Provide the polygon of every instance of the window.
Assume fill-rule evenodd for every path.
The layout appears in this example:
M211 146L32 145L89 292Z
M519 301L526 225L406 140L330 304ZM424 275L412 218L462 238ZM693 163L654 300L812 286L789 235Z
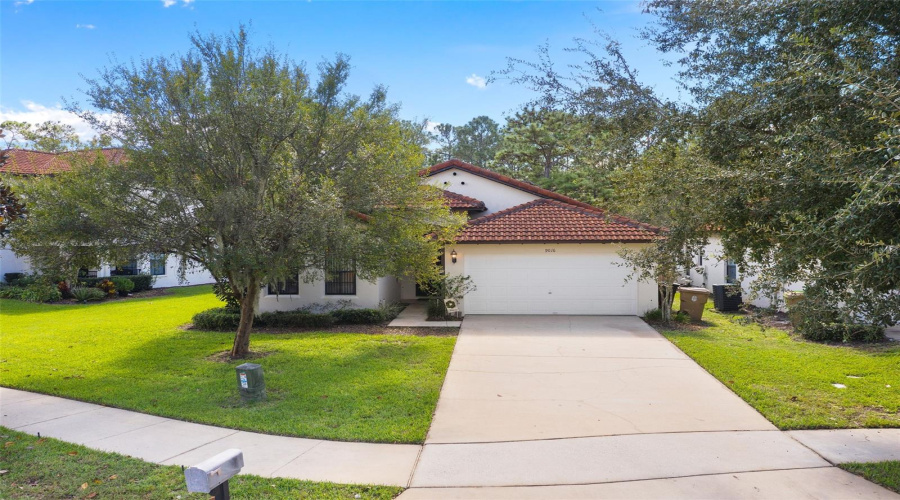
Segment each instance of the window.
M728 284L737 283L737 267L734 261L730 260L726 260L726 281Z
M150 254L150 274L155 276L162 275L166 274L166 254Z
M277 282L278 283L268 285L268 294L289 295L299 295L299 280L297 275L287 278L286 280Z
M325 279L325 295L356 295L356 280L355 263L351 261L342 261L332 258L326 260Z
M97 271L95 270L90 270L86 268L80 268L78 272L78 278L96 278L97 276Z
M136 258L131 260L127 261L124 265L115 267L111 270L110 274L113 276L131 276L138 275L139 271L138 264Z
M698 266L702 266L703 264L703 250L701 250L698 254L696 260L696 265Z

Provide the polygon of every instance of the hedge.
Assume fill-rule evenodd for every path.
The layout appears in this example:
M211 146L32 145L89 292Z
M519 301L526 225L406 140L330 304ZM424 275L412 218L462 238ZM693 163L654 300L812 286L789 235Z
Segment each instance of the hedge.
M842 342L847 343L851 342L874 343L885 341L884 328L873 325L842 323L816 323L808 322L799 327L800 334L806 339L814 341L827 342Z
M148 274L138 274L140 275L107 277L87 278L78 278L78 283L91 287L96 287L96 285L104 280L109 279L114 281L113 278L126 278L134 284L134 288L130 291L133 293L149 290L153 288L153 276Z
M240 320L240 312L224 307L203 311L194 315L193 320L194 327L203 330L224 331L233 330L238 327Z
M327 327L334 324L334 318L328 314L317 314L300 311L278 311L274 312L262 313L255 318L255 324L260 326L275 327L296 327L300 328L311 327Z
M378 324L384 322L386 318L383 312L378 309L339 309L331 312L331 316L333 317L336 324Z

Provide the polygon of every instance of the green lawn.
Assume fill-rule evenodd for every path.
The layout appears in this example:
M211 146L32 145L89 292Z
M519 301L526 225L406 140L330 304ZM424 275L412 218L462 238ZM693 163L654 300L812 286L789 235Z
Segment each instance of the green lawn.
M103 498L185 499L206 500L209 494L188 494L182 469L177 466L161 466L118 454L96 451L85 447L48 438L40 438L1 427L2 443L0 450L0 469L6 471L0 478L0 499L66 498ZM295 499L299 498L320 499L392 499L401 492L403 488L379 486L346 485L244 475L239 475L230 481L229 486L233 499Z
M195 312L220 305L208 286L172 289L168 295L87 305L43 305L10 300L0 300L0 385L77 399L169 417L239 429L286 435L337 440L402 443L422 443L427 432L456 338L334 333L252 334L251 349L268 355L252 361L263 364L269 400L244 406L237 395L235 369L239 362L221 362L215 355L230 349L233 334L185 330L178 327L189 322Z
M851 463L839 464L839 467L896 492L900 493L900 461L884 461L886 462L864 463Z
M762 327L746 321L746 317L738 314L721 314L708 308L704 314L704 323L709 326L694 331L678 330L660 330L667 338L781 429L851 428L858 427L900 427L900 345L895 344L864 347L824 345L793 338L782 330ZM831 384L844 384L846 389L836 388Z

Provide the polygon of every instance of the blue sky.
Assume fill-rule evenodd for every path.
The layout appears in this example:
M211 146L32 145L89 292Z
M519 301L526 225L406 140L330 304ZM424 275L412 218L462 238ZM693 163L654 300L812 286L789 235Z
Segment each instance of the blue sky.
M622 41L627 56L646 81L674 98L672 70L663 66L657 53L636 37L636 30L648 21L636 1L588 2L463 2L333 2L162 0L104 1L0 0L0 118L40 122L49 119L75 123L75 119L58 109L64 97L83 102L83 75L90 78L113 57L124 60L182 53L189 49L188 34L193 31L225 33L243 23L251 25L251 40L256 44L272 44L280 51L314 69L316 62L340 52L350 55L353 67L349 88L353 93L367 94L376 83L388 86L390 100L401 103L402 117L459 125L478 115L488 115L499 122L532 96L526 89L503 82L483 86L483 79L506 66L507 57L535 60L535 49L548 41L560 63L568 60L562 48L570 45L573 37L591 37L591 22Z

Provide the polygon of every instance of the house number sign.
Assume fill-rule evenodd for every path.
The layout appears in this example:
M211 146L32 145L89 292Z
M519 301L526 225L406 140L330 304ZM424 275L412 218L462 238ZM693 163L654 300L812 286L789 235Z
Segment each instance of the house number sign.
M556 251L556 249L552 248L547 248L546 250L545 248L545 253L555 253Z

